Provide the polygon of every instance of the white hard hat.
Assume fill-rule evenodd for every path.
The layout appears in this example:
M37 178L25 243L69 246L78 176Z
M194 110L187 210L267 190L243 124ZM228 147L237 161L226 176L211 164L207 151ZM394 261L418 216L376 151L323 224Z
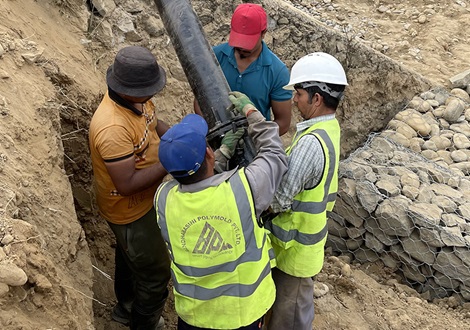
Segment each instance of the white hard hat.
M320 82L347 86L348 84L345 72L340 62L336 58L329 54L322 52L315 52L302 57L294 64L291 70L290 80L288 84L282 88L289 90L294 90L294 85L307 82Z

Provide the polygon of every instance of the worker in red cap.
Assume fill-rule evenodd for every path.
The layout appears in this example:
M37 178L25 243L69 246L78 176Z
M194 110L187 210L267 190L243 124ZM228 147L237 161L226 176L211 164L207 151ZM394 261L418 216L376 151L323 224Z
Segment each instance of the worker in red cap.
M263 40L267 30L267 14L259 4L245 3L237 6L231 20L231 27L229 42L214 47L213 49L222 70L232 91L238 91L246 94L267 120L271 120L271 109L273 116L273 120L279 125L279 135L283 135L288 131L291 120L291 104L292 92L281 88L289 83L289 71L285 64L271 51ZM194 105L196 113L201 114L197 104Z

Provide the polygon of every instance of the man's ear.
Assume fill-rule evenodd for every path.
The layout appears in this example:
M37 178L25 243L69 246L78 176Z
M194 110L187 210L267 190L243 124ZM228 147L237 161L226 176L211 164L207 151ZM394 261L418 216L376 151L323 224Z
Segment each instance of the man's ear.
M313 104L314 104L318 106L320 106L324 101L323 96L318 93L315 93L314 97L313 98Z
M215 157L214 152L210 146L207 146L206 148L206 152L205 157L209 159L207 160L214 161L215 159Z

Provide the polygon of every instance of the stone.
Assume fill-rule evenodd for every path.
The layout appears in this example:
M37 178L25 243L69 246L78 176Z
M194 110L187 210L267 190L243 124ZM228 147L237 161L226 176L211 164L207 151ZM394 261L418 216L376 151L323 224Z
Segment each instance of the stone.
M465 135L461 133L455 133L452 140L453 140L453 143L457 149L466 149L470 148L470 142L469 138Z
M439 157L436 151L429 149L425 150L423 150L421 154L426 158L429 160L435 160Z
M442 242L447 246L461 247L465 247L466 246L466 242L461 232L459 227L443 227L440 234L441 236Z
M356 185L356 193L358 200L362 206L366 211L370 213L374 212L377 206L383 199L383 197L377 188L373 183L366 181L359 181Z
M387 253L385 253L381 255L381 260L384 264L387 267L391 269L394 271L398 270L399 264L399 263L397 260Z
M429 186L436 195L446 196L455 201L461 199L463 196L462 192L447 185L439 183L434 183Z
M161 36L165 34L165 28L162 22L162 21L151 15L145 15L147 16L143 16L142 23L143 29L152 37L156 38Z
M432 197L432 201L431 203L437 206L445 212L448 213L454 213L457 209L457 205L453 200L446 196L439 195Z
M10 234L7 234L2 238L1 243L3 245L7 245L14 241L14 237Z
M449 80L453 88L464 88L468 85L470 84L470 69L453 76Z
M421 187L420 186L420 180L417 174L412 171L408 169L406 169L401 175L400 177L400 181L402 186L411 186L417 188Z
M457 133L461 133L465 135L466 137L470 137L470 127L469 123L465 122L459 122L461 123L457 123L450 125L450 129Z
M364 223L364 228L370 233L374 235L380 242L382 244L384 244L388 246L394 245L399 243L399 239L395 236L391 236L386 234L380 227L378 219L370 218Z
M420 239L420 233L414 232L408 237L404 238L401 242L403 248L405 252L406 252L412 257L417 260L425 263L431 266L434 262L436 257L436 253L437 249L427 244Z
M382 180L378 180L375 184L379 192L387 197L394 197L399 195L401 191L400 187L395 180L393 183L392 181Z
M409 206L407 212L413 223L421 227L429 228L433 228L438 225L439 225L441 216L443 211L437 206L429 203L414 203Z
M393 155L393 153L396 148L392 142L382 137L378 136L371 141L370 147L375 150L379 150L383 153L390 156L387 158L391 158Z
M419 268L413 266L408 264L402 264L401 267L400 267L405 277L406 278L414 282L418 282L422 283L425 282L426 278L420 271Z
M348 251L353 251L357 249L364 244L364 240L361 236L360 238L352 239L347 239L345 243L346 243L346 248L347 246Z
M327 222L328 229L328 233L332 234L339 237L344 237L342 238L348 237L347 228L339 223L332 219L328 219Z
M415 97L409 102L408 107L409 107L414 109L421 113L425 113L432 110L432 108L430 104L426 101L419 97Z
M358 228L354 227L350 227L346 228L346 229L348 236L348 237L353 239L361 237L366 231L367 230L363 227Z
M404 122L414 129L420 136L428 136L431 131L431 127L423 118L421 114L417 111L413 109L407 109L398 113L395 117L395 119L400 120Z
M410 146L410 140L407 138L402 134L395 131L390 130L386 130L381 133L381 136L385 137L407 148Z
M0 266L0 283L6 284L10 286L20 286L24 285L27 281L27 276L25 272L20 268L14 264L8 263L2 263Z
M465 162L456 163L449 165L449 168L452 169L456 169L462 172L464 176L465 175L470 175L470 162Z
M443 136L435 135L437 136L432 136L429 141L432 141L435 145L437 149L438 150L445 150L452 146L452 144L451 140Z
M339 179L338 186L338 196L340 196L347 204L352 205L356 204L357 203L356 190L356 183L357 182L352 179L346 178L342 177L344 178Z
M0 298L1 298L5 297L8 293L9 291L9 287L8 285L4 283L0 283Z
M102 17L106 17L110 15L116 8L116 5L113 0L92 0L90 1L94 8Z
M459 213L463 216L462 217L468 221L470 221L470 203L465 203L461 205L458 208Z
M441 247L445 246L444 242L441 239L441 237L438 229L436 228L431 229L425 228L419 228L418 230L419 232L420 240L424 243L432 247Z
M334 235L333 234L329 234L327 238L326 247L331 247L334 251L342 253L345 253L349 251L349 250L344 239Z
M437 152L439 149L434 141L430 140L427 141L426 140L422 147L423 150L428 150Z
M470 255L469 250L468 248L458 247L454 249L455 253L462 261L467 267L470 267Z
M402 189L402 193L403 195L411 200L415 200L419 194L419 189L415 187L407 185L404 185Z
M373 172L372 168L370 166L361 164L358 164L351 162L342 165L340 169L340 176L345 177L356 180L360 180L364 178L367 173ZM391 158L393 155L392 153Z
M411 139L415 137L417 137L417 132L411 127L407 124L401 121L392 119L388 124L388 128L392 129L406 137L407 139Z
M445 109L442 117L447 121L450 123L454 123L457 122L460 117L463 113L465 108L465 103L461 100L456 98L451 100L448 104Z
M51 290L52 289L52 285L50 282L44 275L40 274L36 274L35 277L35 282L34 280L37 289L41 292L47 292Z
M317 281L315 282L314 283L314 294L315 298L319 298L326 295L329 291L329 287L325 284Z
M379 255L375 252L369 249L365 248L361 248L354 252L354 254L356 259L357 260L361 263L372 262L379 260Z
M443 248L438 254L435 263L431 266L436 270L446 275L450 278L458 280L464 283L470 283L470 267L465 265L461 259L455 254L453 252L452 248Z
M407 214L410 201L403 196L398 196L384 200L377 208L375 214L380 227L384 233L390 236L408 236L413 230L414 226Z
M436 152L441 159L448 165L455 163L451 156L451 152L450 152L446 150L438 150Z
M450 94L460 99L466 103L470 103L470 95L463 89L459 88L455 88L451 90Z
M29 64L34 64L38 62L42 55L44 51L44 49L40 48L32 52L26 53L21 54L22 58Z
M468 160L468 156L467 155L464 151L460 150L455 150L450 153L450 156L454 162L464 162Z
M353 207L347 204L343 199L339 198L337 198L334 208L334 213L336 213L342 217L349 223L353 225L355 227L360 227L362 226L364 221L364 217L358 216L356 212L354 211L355 207Z

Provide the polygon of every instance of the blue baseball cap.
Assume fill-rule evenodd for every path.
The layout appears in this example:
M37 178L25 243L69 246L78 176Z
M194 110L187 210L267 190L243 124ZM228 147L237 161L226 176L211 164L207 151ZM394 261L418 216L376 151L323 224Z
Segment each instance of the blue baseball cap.
M185 177L194 174L200 167L205 158L206 148L206 137L208 130L208 126L204 118L196 114L189 114L183 118L181 122L171 127L161 138L159 149L159 159L164 168L174 177Z

